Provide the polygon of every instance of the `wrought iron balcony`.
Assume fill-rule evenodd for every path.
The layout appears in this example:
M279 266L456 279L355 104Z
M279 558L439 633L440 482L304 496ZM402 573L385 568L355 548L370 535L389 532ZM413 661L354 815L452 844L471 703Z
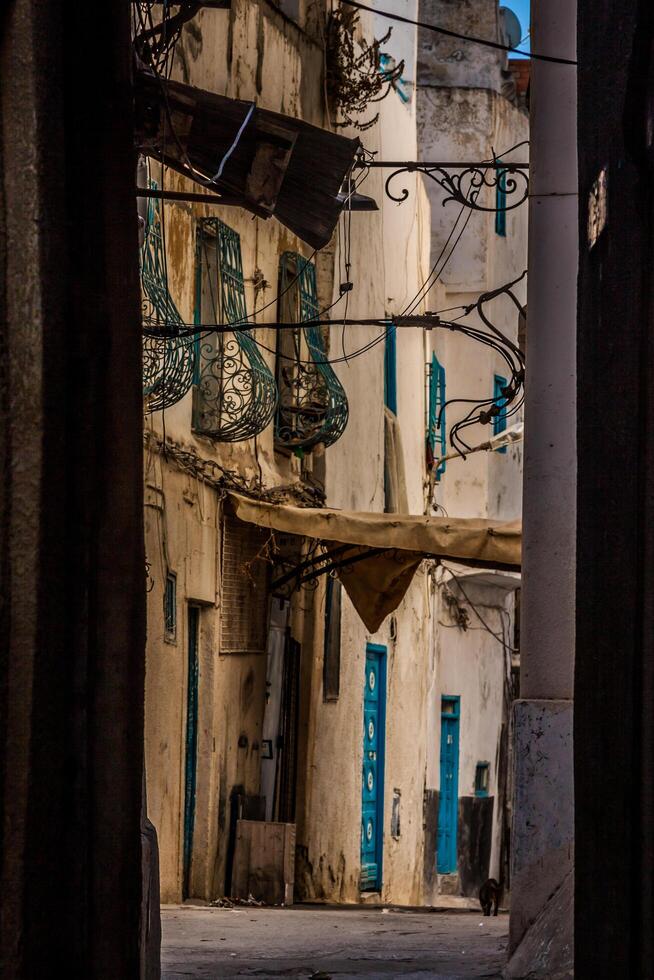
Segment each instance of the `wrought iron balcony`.
M272 420L277 403L277 391L274 378L251 334L235 328L234 333L207 333L198 337L194 395L193 426L195 431L221 442L235 442L249 439L261 432ZM197 235L196 298L195 317L197 323L213 323L248 324L239 235L218 219L209 218L202 221Z
M288 449L308 451L320 443L326 447L334 443L344 432L348 418L348 401L342 385L327 360L323 333L320 324L295 329L278 334L277 365L277 379L279 398L276 421L276 440L278 445ZM281 259L279 287L280 305L280 320L302 322L316 319L319 315L314 264L294 252L285 252Z
M170 407L182 399L191 387L195 368L195 339L188 337L160 337L143 334L143 393L146 405L146 412L151 413ZM168 291L166 262L159 200L149 197L148 202L144 242L141 252L142 316L144 328L162 327L166 332L174 332L176 325L183 329L184 323ZM152 181L150 187L157 188Z

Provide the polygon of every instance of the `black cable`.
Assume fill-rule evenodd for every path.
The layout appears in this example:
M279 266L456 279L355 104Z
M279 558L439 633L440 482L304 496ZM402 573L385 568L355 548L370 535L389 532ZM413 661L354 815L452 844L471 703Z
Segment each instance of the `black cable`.
M577 66L577 61L558 57L523 51L519 48L498 42L467 35L435 25L411 19L403 16L372 8L356 0L341 0L341 2L353 7L396 21L425 29L435 33L508 52L512 52L524 55L532 59L559 64Z

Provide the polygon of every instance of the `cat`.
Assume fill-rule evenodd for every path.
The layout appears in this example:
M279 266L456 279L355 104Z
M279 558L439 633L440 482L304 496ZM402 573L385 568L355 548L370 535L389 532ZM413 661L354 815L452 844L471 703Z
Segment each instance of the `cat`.
M479 899L484 916L490 916L492 904L494 907L493 915L498 916L498 910L500 890L499 883L493 878L488 878L481 887L479 893Z

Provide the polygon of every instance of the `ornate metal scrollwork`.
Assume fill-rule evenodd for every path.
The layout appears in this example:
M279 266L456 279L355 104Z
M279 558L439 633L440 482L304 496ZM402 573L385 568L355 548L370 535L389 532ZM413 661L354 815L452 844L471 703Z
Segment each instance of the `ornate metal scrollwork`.
M193 337L159 337L143 334L143 391L147 412L152 413L169 407L181 400L191 387L195 368L195 347ZM159 201L155 198L149 198L144 242L141 252L142 317L144 328L161 328L168 333L185 326L168 290L165 255ZM150 186L156 188L156 184L152 181Z
M389 175L385 182L385 193L391 200L401 203L409 197L409 190L405 187L395 194L390 185L401 175L407 173L421 173L435 182L445 191L446 195L442 203L444 207L449 201L453 201L473 210L485 212L493 212L513 210L518 207L529 197L529 178L526 169L508 163L497 163L482 164L446 169L444 165L408 163L397 168ZM479 195L485 187L496 191L496 199L491 207L479 202Z
M222 442L234 442L249 439L261 432L272 420L277 402L277 391L274 379L253 337L247 332L234 329L234 333L209 334L197 341L199 354L196 382L193 427L196 431ZM239 234L217 219L204 219L198 233L197 246L197 283L196 318L203 322L247 323L247 315Z
M276 421L276 439L279 445L290 449L308 451L318 444L331 445L343 434L348 421L348 400L342 385L327 360L322 325L315 324L278 335L277 376L279 392L279 402ZM316 319L319 315L314 264L295 253L285 252L280 262L280 319L300 322Z

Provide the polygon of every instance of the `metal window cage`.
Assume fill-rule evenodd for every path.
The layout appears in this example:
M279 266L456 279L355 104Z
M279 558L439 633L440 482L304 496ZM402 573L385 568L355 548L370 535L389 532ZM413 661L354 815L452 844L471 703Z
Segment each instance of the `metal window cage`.
M143 334L143 391L146 412L151 413L171 407L184 397L191 387L195 369L195 347L192 337L156 337ZM170 332L185 326L181 316L169 292L162 217L160 200L152 196L148 201L144 239L141 254L142 317L144 327L158 327ZM157 189L157 182L149 180L150 189Z
M319 444L331 446L343 433L347 424L349 409L345 391L327 359L327 352L323 325L316 323L302 328L302 322L318 319L320 313L317 294L315 264L296 253L288 251L281 256L279 278L279 319L299 322L296 330L281 332L278 336L276 373L279 395L275 431L277 446L306 453Z
M277 391L275 380L250 331L235 329L233 333L213 333L198 337L196 344L196 362L193 419L193 430L220 442L235 442L249 439L263 431L272 420L277 403ZM205 218L199 222L196 240L196 292L195 323L218 322L248 325L240 239L239 234L217 218ZM208 284L212 310L203 309L203 285ZM213 251L213 265L209 255ZM215 271L216 281L211 280Z

